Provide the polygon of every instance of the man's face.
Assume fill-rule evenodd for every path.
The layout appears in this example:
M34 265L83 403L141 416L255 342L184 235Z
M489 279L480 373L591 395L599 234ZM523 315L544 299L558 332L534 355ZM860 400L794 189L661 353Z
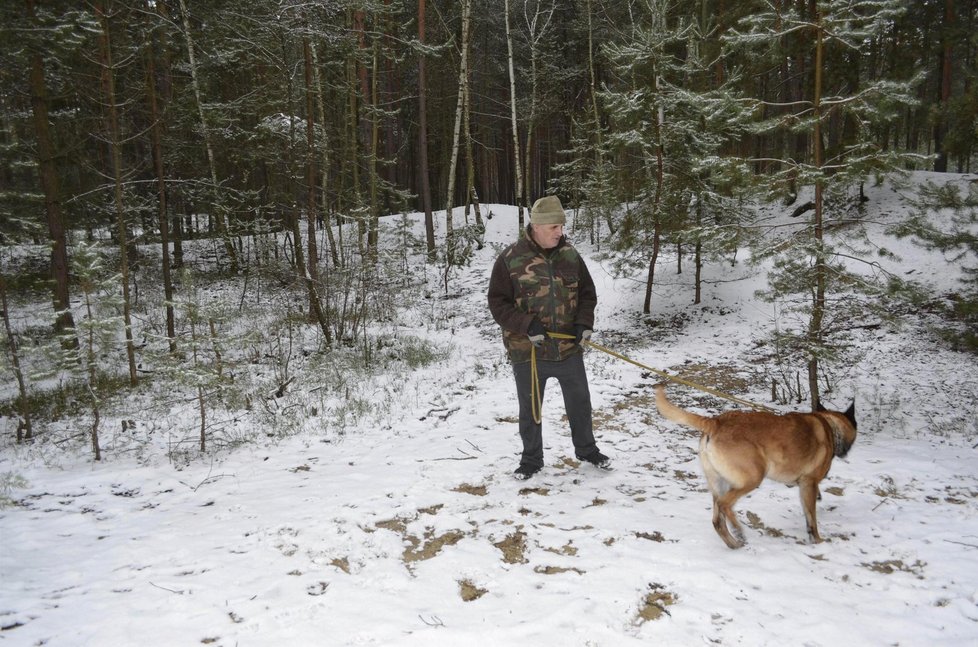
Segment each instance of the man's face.
M560 224L553 224L551 225L533 225L531 230L535 242L543 249L551 249L557 246L563 234L563 229L564 225Z

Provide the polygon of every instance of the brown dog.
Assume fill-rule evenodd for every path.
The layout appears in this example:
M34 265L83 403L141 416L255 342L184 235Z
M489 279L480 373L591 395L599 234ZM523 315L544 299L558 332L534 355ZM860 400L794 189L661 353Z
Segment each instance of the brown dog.
M822 409L816 413L791 413L782 415L753 411L730 411L712 418L699 415L680 408L666 398L664 385L656 385L656 401L659 412L667 419L701 430L699 457L714 500L713 524L717 532L730 548L739 548L745 543L743 530L734 513L733 506L739 498L758 487L765 477L787 484L799 486L809 538L814 542L821 542L816 523L815 503L819 495L818 484L829 472L833 456L844 457L855 440L857 432L853 405L844 413ZM731 535L727 522L733 527L735 537Z

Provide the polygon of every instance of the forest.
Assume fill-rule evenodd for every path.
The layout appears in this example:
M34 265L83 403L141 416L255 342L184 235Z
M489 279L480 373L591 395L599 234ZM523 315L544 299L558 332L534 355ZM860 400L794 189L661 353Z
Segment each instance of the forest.
M924 303L927 297L900 277L881 272L859 239L830 245L824 234L864 216L867 187L912 171L972 173L978 135L978 3L974 0L414 0L144 0L22 1L0 7L0 290L5 328L3 414L18 443L85 409L93 455L100 459L99 428L103 405L141 387L186 391L199 415L199 451L217 434L207 411L271 410L257 394L287 392L300 354L328 376L344 363L376 366L393 354L406 366L429 363L438 350L408 336L391 340L386 325L406 294L448 299L458 270L471 260L494 204L517 205L521 230L526 206L542 195L555 193L574 214L573 234L645 276L644 314L654 313L653 289L666 247L697 274L692 302L700 302L699 273L706 263L729 263L763 226L751 205L772 204L804 224L803 233L754 254L774 262L769 292L802 322L771 333L779 354L801 377L782 380L780 397L817 406L839 352L839 294L846 294L846 320L900 310L894 303ZM972 224L978 196L934 189L919 196L920 211L936 206L969 214L938 227L910 217L899 230L960 260L977 248ZM953 330L951 344L974 349L978 298L972 279L945 312ZM397 225L407 213L424 213L423 237ZM266 371L245 385L239 365L263 365ZM871 275L852 272L839 260L862 257ZM397 232L393 246L378 243L382 222ZM323 393L343 394L347 383L324 379ZM347 397L339 418L368 405Z

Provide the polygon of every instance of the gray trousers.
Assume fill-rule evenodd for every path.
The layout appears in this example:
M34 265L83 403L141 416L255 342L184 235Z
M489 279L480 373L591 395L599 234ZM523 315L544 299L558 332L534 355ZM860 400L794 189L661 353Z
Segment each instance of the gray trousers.
M540 398L542 402L546 382L550 378L556 378L560 386L577 459L584 459L598 451L593 434L592 419L592 408L587 378L582 352L562 361L537 361L537 368ZM535 467L542 467L544 463L542 431L542 425L534 422L531 394L531 363L513 364L519 404L519 432L522 440L523 450L520 464Z

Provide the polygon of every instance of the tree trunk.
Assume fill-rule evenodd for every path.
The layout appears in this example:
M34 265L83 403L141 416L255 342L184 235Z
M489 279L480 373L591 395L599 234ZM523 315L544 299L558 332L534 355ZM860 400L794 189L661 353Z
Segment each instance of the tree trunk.
M206 151L213 195L213 200L211 218L223 242L226 254L229 260L231 272L235 274L238 270L237 253L231 240L223 210L223 199L218 180L215 154L209 126L204 109L197 68L194 44L190 27L189 15L185 0L179 0L183 26L187 49L191 81Z
M329 144L324 135L324 140L319 145L322 157L322 162L319 175L321 187L323 221L334 267L338 267L340 263L336 242L334 238L333 231L326 200L328 193L329 169ZM322 82L319 72L319 67L316 44L309 42L313 64L313 70L318 112L321 125L327 123L323 93Z
M466 166L467 188L466 192L467 200L466 213L468 213L468 204L471 204L475 215L475 223L479 226L482 222L479 199L475 185L475 175L470 116L471 112L471 94L470 90L471 78L471 71L469 67L464 87L464 131L466 155Z
M665 119L664 110L660 102L657 112L656 127L657 131L656 138L659 143L656 148L656 165L655 182L656 188L651 207L653 222L653 246L648 273L645 298L643 306L643 314L651 314L651 300L654 281L655 267L661 244L661 220L659 216L659 210L665 177L664 172L664 151L662 145L662 132ZM655 77L655 89L658 93L658 77Z
M205 394L202 384L198 383L197 388L197 398L200 421L199 430L199 449L202 453L206 451L206 436L207 414ZM198 354L198 350L200 346L197 330L197 323L196 316L192 316L190 321L191 343L193 363L195 369L198 374L198 381L203 373L200 369L200 360Z
M646 287L645 297L643 305L643 314L651 314L651 303L655 272L655 268L661 245L661 240L659 220L656 216L653 227L653 239L652 252L649 264Z
M418 147L420 182L422 204L425 216L426 247L429 261L433 261L435 257L434 219L432 209L432 202L428 164L427 95L427 89L425 55L421 50L418 61L419 125ZM418 37L423 50L425 40L426 0L418 0Z
M150 133L154 172L156 176L157 186L158 223L160 234L166 332L169 343L169 352L176 353L175 318L169 244L169 224L166 182L163 162L162 139L162 122L158 104L156 86L155 47L154 38L151 34L147 40L146 64L147 98L149 103L151 124Z
M531 185L533 176L531 162L533 139L533 133L535 129L538 85L537 72L537 52L535 42L531 46L531 94L530 108L526 123L525 143L523 148L524 160L523 167L525 176L523 182L525 202L530 209L533 202L530 196L532 191Z
M951 32L954 28L955 18L955 12L953 0L945 0L944 20L941 30L943 43L939 59L940 65L940 78L937 117L934 129L934 148L936 156L934 164L934 172L947 172L948 158L944 145L948 107L952 86L952 43Z
M316 148L314 100L313 67L312 51L308 38L303 38L303 51L305 94L306 128L306 203L308 247L308 268L309 280L315 284L319 285L318 268L318 253L316 237L316 223L318 216L318 212L316 196L317 187L316 178ZM317 314L316 305L313 301L316 295L313 291L310 295L310 320L315 320Z
M378 84L379 60L379 41L375 37L372 48L372 64L370 92L371 111L370 124L371 128L370 151L368 166L369 174L369 218L367 244L369 258L376 260L377 254L379 219L379 208L377 161L379 152L380 116L379 107Z
M360 88L358 66L355 54L351 54L347 61L346 72L347 94L346 153L347 165L350 172L350 185L351 199L345 207L349 210L359 212L361 208L360 177L359 172L359 113L358 86ZM357 220L358 245L362 251L365 235L365 222L359 216ZM355 31L360 19L355 11L350 19ZM342 255L342 225L339 232ZM359 30L362 34L362 25Z
M526 122L526 142L524 148L524 171L525 175L524 188L526 195L526 204L531 204L529 197L536 187L534 182L537 178L531 161L533 154L533 138L536 127L538 104L539 83L538 74L538 55L540 43L542 42L554 13L555 3L551 3L548 11L543 10L539 5L532 18L528 16L528 29L530 45L531 71L531 97L529 114Z
M446 201L446 240L449 240L453 229L453 223L452 210L454 203L455 179L460 147L465 91L468 75L467 69L468 61L470 19L471 15L471 0L462 0L462 38L460 56L460 69L458 79L458 95L451 153L451 158L448 175L448 183Z
M362 253L366 253L364 249L367 236L367 222L362 213L362 203L359 154L360 156L361 133L366 144L366 133L361 130L366 127L361 122L359 105L369 97L367 70L359 60L366 47L364 22L364 13L361 9L352 12L351 24L357 39L357 49L361 54L351 54L349 73L350 93L349 97L351 138L350 163L353 175L352 179L354 202L354 208L358 213L358 243Z
M516 98L513 45L510 21L510 0L504 0L505 8L505 21L507 45L508 70L510 90L510 112L514 157L514 172L516 183L516 193L515 197L518 210L518 221L519 233L525 228L524 211L526 204L524 197L524 177L521 162L521 153L516 108Z
M102 70L101 69L103 92L106 104L105 121L105 130L109 144L114 188L113 197L120 250L120 272L122 292L123 319L124 323L130 386L136 386L138 382L132 331L128 230L123 195L122 162L121 157L121 136L119 125L111 47L109 22L102 2L96 2L95 9L101 28L99 41Z
M79 343L76 335L74 319L70 307L67 245L59 179L55 159L55 153L49 120L49 101L45 78L44 64L40 53L35 51L30 57L30 79L32 112L37 151L40 182L44 197L44 204L49 238L51 245L50 265L53 282L52 302L55 313L55 331L61 339L62 346L66 349L77 349ZM26 0L27 14L32 24L36 22L33 0Z
M314 320L318 323L328 346L332 346L332 335L327 317L319 296L316 284L313 280L305 261L301 237L298 212L293 210L290 219L293 242L293 250L297 274L305 284L309 298Z
M95 344L95 322L90 291L84 290L84 300L88 322L85 345L88 385L89 393L91 400L93 419L90 436L95 461L101 461L101 454L99 438L100 416L100 402L97 369L97 358Z
M588 0L587 6L588 18L588 68L590 101L594 126L594 163L596 169L603 169L603 162L604 149L602 124L597 99L597 83L594 59L592 12L591 0ZM615 234L615 227L611 211L607 209L602 209L606 214L606 224L610 233ZM593 241L596 222L592 222L591 232Z
M814 121L813 136L814 163L816 171L813 224L813 233L815 241L815 263L812 310L809 326L809 343L808 384L811 395L812 411L817 411L820 403L818 380L819 360L823 337L822 323L824 318L827 275L823 233L823 197L824 183L820 173L824 164L821 125L821 102L824 47L820 10L816 9L816 44L813 97L813 117Z
M17 427L16 438L18 443L33 439L32 421L25 379L21 367L17 339L10 323L7 296L7 285L5 277L0 273L0 314L3 318L10 356L12 370L15 375L18 386L17 408L20 416L20 421Z

